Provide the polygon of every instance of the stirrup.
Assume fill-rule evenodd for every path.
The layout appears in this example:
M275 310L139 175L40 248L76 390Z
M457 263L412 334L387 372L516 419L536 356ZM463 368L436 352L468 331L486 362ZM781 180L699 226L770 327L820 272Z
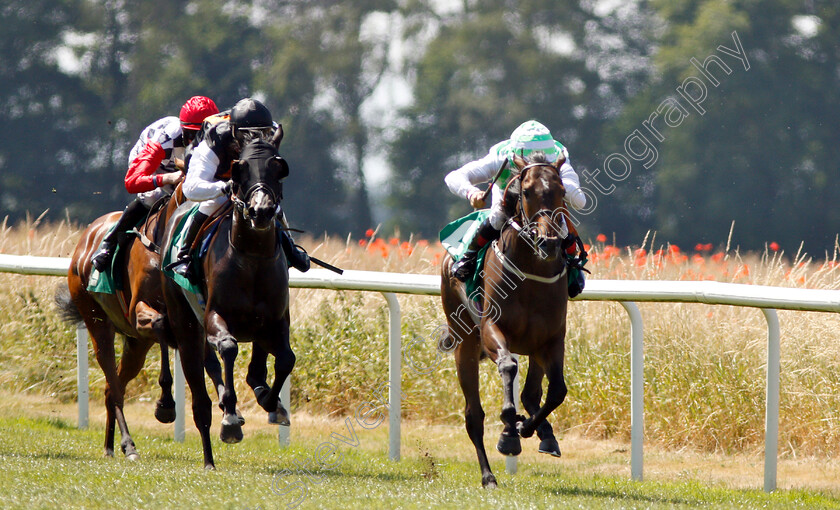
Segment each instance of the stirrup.
M477 263L477 252L470 253L469 251L463 255L461 259L452 265L452 273L455 278L462 282L466 282L472 275L475 272Z
M91 258L91 263L95 269L101 273L108 270L116 248L104 245L99 249L97 250Z
M192 257L188 256L186 257L180 258L172 262L165 267L164 270L172 272L186 278L189 278L191 262Z

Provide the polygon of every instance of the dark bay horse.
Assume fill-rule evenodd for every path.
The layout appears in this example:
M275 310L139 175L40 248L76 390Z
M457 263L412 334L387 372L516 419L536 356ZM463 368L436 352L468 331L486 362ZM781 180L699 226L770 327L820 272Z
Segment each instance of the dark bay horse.
M194 420L202 440L205 468L214 468L210 439L211 403L205 387L202 369L205 345L209 343L221 355L224 371L224 388L221 398L223 416L220 437L225 442L234 443L243 439L241 425L236 415L237 398L234 390L233 371L239 342L254 342L254 353L248 371L248 382L254 390L260 404L266 411L284 413L279 407L279 394L282 384L294 367L295 357L289 344L289 298L287 262L279 243L275 214L281 194L281 182L288 174L288 167L273 144L257 140L245 146L231 169L233 211L220 224L209 239L209 250L199 263L204 276L203 291L205 302L203 309L195 310L186 291L166 277L163 284L168 320L180 353L186 380L191 390ZM169 220L162 245L168 247L176 226L186 210L182 207ZM274 356L275 381L267 390L265 364L268 353Z
M114 456L115 422L120 428L122 452L130 459L136 459L138 454L128 429L123 411L125 389L128 382L135 378L143 367L148 351L156 342L161 345L160 399L156 402L155 416L161 423L171 423L175 418L175 403L171 394L172 378L170 370L168 347L174 345L163 315L164 305L160 281L160 256L154 249L145 245L136 236L120 245L126 255L115 257L114 278L122 280L122 289L113 294L87 291L94 272L90 260L102 239L119 217L119 213L113 212L98 218L84 230L72 256L66 287L59 288L55 299L64 318L76 322L83 320L91 337L96 358L106 378L105 399L107 416L105 446L105 456ZM141 231L144 240L159 240L166 213L165 207L155 207ZM124 337L122 353L117 366L114 342L116 332Z
M556 163L547 163L543 155L535 154L530 162L518 157L514 158L518 172L505 192L505 202L513 214L503 229L499 240L486 251L483 284L479 307L469 303L462 284L451 275L452 259L447 257L442 266L442 301L448 324L448 334L441 339L441 349L454 351L458 377L466 401L465 418L467 432L476 449L484 487L496 488L496 480L490 468L483 442L484 416L479 393L479 360L486 356L496 363L503 382L503 400L501 418L504 428L496 448L504 455L518 455L521 451L520 437L529 438L536 431L541 440L539 451L556 456L560 455L559 446L546 417L563 402L567 391L564 376L564 348L568 296L566 259L563 248L568 231L564 213L565 190L559 175L559 168L565 160L561 157ZM517 415L513 387L518 368L514 353L529 356L529 369L521 394L521 401L530 418ZM545 374L548 380L545 402L541 407L542 379ZM514 187L520 187L519 194L511 193Z

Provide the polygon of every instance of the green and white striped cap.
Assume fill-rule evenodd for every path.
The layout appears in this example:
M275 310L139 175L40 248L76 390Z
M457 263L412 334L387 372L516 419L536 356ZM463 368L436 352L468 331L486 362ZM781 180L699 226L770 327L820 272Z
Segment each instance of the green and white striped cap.
M534 120L529 120L522 124L513 131L508 141L503 143L499 148L501 154L506 152L511 161L514 154L519 154L528 159L533 152L540 151L545 153L548 161L553 162L561 152L567 155L565 147L554 139L548 128L539 122Z

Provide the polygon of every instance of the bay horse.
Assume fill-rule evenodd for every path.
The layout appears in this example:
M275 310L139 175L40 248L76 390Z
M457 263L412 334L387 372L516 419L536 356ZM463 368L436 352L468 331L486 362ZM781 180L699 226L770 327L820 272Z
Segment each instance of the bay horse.
M289 343L289 293L288 264L279 242L275 216L281 195L281 182L288 174L288 164L279 156L275 145L256 139L244 147L231 168L231 190L232 210L219 224L207 241L209 249L198 265L203 273L204 309L194 310L189 294L170 278L164 276L163 288L168 320L180 353L186 380L191 390L193 416L201 437L205 468L215 469L210 441L211 403L204 382L202 368L206 343L218 351L222 359L224 375L221 403L223 414L220 437L226 443L237 443L243 438L241 426L236 414L237 399L233 382L233 371L239 342L254 342L254 348L246 382L253 388L259 404L268 412L284 413L279 404L279 394L282 384L293 369L295 358ZM169 219L162 246L169 246L178 224L189 207L182 207ZM274 356L275 379L269 390L265 381L267 353Z
M105 376L106 435L104 447L106 456L114 456L115 424L119 426L121 437L120 448L127 458L135 460L139 455L126 423L123 409L126 385L137 376L144 365L147 353L156 342L161 347L161 368L158 382L161 388L161 397L156 403L155 416L162 424L175 421L175 403L171 393L172 381L168 350L174 343L164 317L164 304L160 281L160 254L154 250L154 243L159 242L168 209L161 203L153 207L142 229L119 246L122 253L115 256L113 265L114 279L122 282L122 289L112 293L95 292L87 290L95 271L91 263L91 256L121 214L114 211L95 220L83 231L72 256L66 286L60 286L56 294L56 302L63 317L72 322L83 321L91 337L96 359ZM114 342L117 332L124 337L121 358L117 366ZM220 369L216 368L216 377L220 379ZM179 200L174 197L167 206Z
M562 156L554 163L548 163L542 153L535 153L530 162L516 155L514 161L518 173L510 182L505 192L505 204L512 214L502 230L500 238L486 251L480 305L473 304L465 294L464 287L451 273L452 259L447 256L442 265L441 294L444 311L447 317L447 333L441 337L439 347L445 351L453 351L460 385L465 398L465 422L467 432L476 450L484 487L495 488L497 483L490 467L484 445L484 416L479 393L479 360L487 356L497 365L503 384L502 422L504 427L496 449L505 455L518 455L521 451L520 437L529 438L536 431L541 440L539 451L560 457L560 450L547 416L564 401L567 391L564 376L564 355L568 293L567 282L568 274L563 242L568 234L564 202L565 191L558 170L565 160ZM530 418L517 415L513 385L518 369L513 353L529 356L529 369L521 394L521 401ZM549 378L545 401L540 407L543 375ZM519 194L513 193L513 187L520 187Z

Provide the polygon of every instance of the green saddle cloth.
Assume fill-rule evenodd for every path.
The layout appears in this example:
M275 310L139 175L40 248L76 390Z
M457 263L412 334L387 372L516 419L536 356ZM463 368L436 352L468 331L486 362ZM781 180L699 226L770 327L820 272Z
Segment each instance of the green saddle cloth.
M490 209L483 209L471 213L446 225L439 233L439 238L444 248L450 255L454 261L460 260L463 256L483 220L490 216ZM486 251L491 243L488 243L478 251L476 270L465 283L467 296L475 299L474 292L480 287L481 279L480 274L483 267Z
M89 292L93 292L111 294L116 294L116 292L123 289L122 271L114 271L123 265L124 251L123 242L118 242L117 246L114 251L109 269L104 272L100 272L93 267L88 284L87 289ZM115 223L106 234L106 236L113 231L117 224Z
M170 264L175 261L186 236L186 232L184 226L189 218L197 214L199 205L195 203L188 212L184 214L176 227L172 237L171 244L162 250L161 267L165 268ZM202 294L202 290L198 282L193 281L169 270L163 269L164 274L183 288L195 294ZM191 254L197 261L197 255L198 249L194 249Z

